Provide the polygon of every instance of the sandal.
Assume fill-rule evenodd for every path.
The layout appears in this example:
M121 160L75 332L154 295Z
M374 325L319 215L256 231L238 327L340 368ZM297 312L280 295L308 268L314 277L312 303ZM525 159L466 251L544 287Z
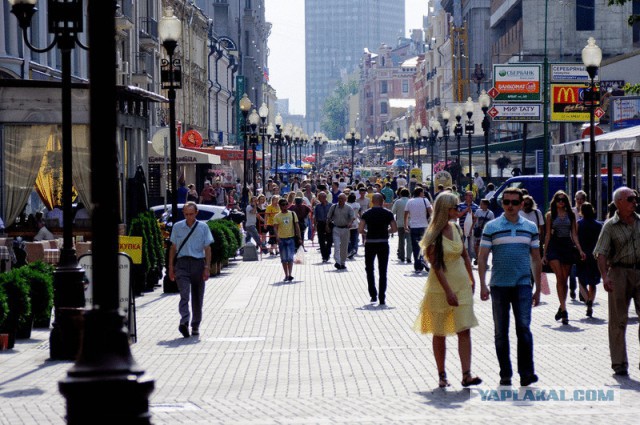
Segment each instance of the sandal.
M450 385L447 379L446 372L440 372L439 375L439 385L438 383L439 388L444 388L450 386Z
M470 370L463 372L463 379L460 384L464 387L468 387L474 385L479 385L482 383L482 379L476 376L477 377L472 377Z

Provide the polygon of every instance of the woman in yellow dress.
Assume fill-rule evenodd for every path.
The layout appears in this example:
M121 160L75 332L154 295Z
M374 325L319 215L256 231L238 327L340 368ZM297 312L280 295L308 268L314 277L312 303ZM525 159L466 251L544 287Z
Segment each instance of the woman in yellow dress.
M465 386L478 385L483 381L471 374L471 345L470 328L478 325L473 309L473 295L475 284L470 259L461 238L462 231L456 222L458 200L456 196L450 193L442 193L436 198L432 220L420 243L420 245L432 268L426 283L425 295L422 301L419 315L413 328L424 334L433 334L433 349L439 376L439 388L449 386L445 369L446 335L458 334L458 348L463 374L461 385Z

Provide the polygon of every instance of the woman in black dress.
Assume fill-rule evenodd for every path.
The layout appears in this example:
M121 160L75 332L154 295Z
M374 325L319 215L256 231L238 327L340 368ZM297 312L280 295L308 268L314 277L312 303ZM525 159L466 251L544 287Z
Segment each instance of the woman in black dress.
M576 269L581 291L585 300L587 306L586 315L592 318L593 310L593 304L596 294L596 285L600 282L601 276L597 265L597 261L593 255L593 251L604 223L596 220L595 212L593 207L590 203L586 202L581 205L581 214L583 218L578 221L578 240L586 255L585 261L578 262Z

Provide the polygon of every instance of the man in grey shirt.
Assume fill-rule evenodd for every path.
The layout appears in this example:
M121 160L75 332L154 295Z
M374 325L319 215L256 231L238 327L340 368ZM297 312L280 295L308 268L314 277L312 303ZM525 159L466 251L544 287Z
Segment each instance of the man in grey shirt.
M398 259L402 262L407 261L407 263L411 263L412 248L410 234L406 231L405 226L404 217L405 207L409 199L410 192L409 192L408 188L402 187L399 192L399 198L394 203L390 211L395 215L396 219L399 240L398 243L398 249L397 253Z
M334 246L334 250L335 268L339 270L347 269L345 264L347 257L348 245L351 225L355 218L355 212L346 202L348 196L342 193L337 198L338 203L333 205L328 212L327 223L328 228L330 223L334 224L332 233Z

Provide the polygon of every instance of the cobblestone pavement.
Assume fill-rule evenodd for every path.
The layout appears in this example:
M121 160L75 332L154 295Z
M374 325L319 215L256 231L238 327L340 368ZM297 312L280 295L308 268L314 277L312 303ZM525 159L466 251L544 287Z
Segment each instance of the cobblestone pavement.
M552 291L533 312L536 369L541 381L530 388L559 394L564 389L570 399L573 389L614 391L614 399L600 402L502 401L482 401L460 385L461 374L455 337L448 338L447 369L452 386L445 390L437 389L437 375L429 337L417 334L412 329L425 282L425 275L415 275L411 265L399 263L391 254L386 309L368 301L362 249L346 270L336 270L331 263L323 264L315 246L308 245L305 265L294 265L295 281L284 283L279 258L266 256L258 262L235 261L207 283L204 320L199 338L184 339L178 332L178 295L163 295L160 288L137 299L138 343L131 345L135 360L155 379L156 387L150 400L154 424L322 424L439 423L510 424L515 420L522 424L572 423L599 424L612 418L619 424L637 424L640 416L640 377L637 315L633 314L628 331L630 377L615 379L610 370L607 336L606 293L599 292L593 319L586 318L584 304L569 300L570 325L564 326L552 319L558 306L553 275L549 275ZM19 341L14 350L0 352L0 424L64 424L65 402L56 387L73 363L48 360L48 331L35 330L30 340ZM480 325L472 330L474 372L484 379L483 392L497 388L499 378L492 334L491 303L479 301L477 291L475 308ZM512 324L512 356L515 370L515 331ZM395 254L397 237L390 240ZM516 375L513 390L519 389Z

